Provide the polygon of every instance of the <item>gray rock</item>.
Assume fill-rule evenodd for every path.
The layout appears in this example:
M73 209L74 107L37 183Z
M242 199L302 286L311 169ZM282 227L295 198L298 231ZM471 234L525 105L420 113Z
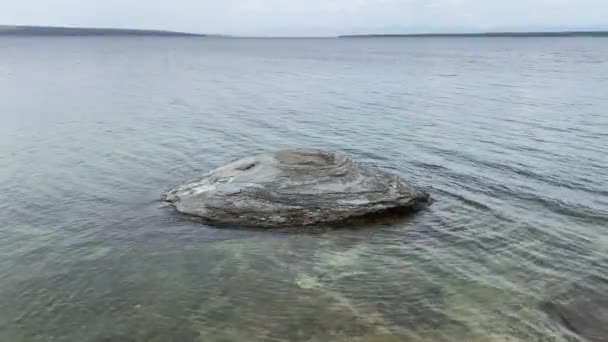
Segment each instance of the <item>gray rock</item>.
M291 149L244 158L212 171L201 179L179 187L164 194L163 199L182 213L201 217L213 223L243 225L257 227L278 227L307 226L328 223L337 223L354 218L398 212L407 212L421 209L430 202L430 195L408 184L398 177L371 167L358 165L342 154L313 149Z

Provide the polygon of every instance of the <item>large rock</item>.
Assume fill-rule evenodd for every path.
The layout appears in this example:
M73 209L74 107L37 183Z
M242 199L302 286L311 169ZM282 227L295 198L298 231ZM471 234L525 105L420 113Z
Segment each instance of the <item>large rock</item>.
M373 168L358 165L342 154L313 149L291 149L244 158L212 171L201 179L179 187L163 195L163 200L175 207L180 212L201 217L213 223L245 225L259 227L279 227L306 226L327 223L335 223L359 217L417 210L429 203L431 196L406 183L398 177Z

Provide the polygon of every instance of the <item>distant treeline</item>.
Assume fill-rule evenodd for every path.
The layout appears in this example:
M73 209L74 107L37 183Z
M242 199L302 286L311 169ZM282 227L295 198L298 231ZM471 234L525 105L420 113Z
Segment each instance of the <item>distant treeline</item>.
M565 31L561 32L495 32L473 33L427 33L405 34L374 34L352 35L344 35L339 38L352 38L389 37L608 37L608 31Z
M29 26L0 26L0 36L4 35L5 36L174 36L204 36L204 35L188 33L157 30L121 29L101 28L81 28L59 27Z

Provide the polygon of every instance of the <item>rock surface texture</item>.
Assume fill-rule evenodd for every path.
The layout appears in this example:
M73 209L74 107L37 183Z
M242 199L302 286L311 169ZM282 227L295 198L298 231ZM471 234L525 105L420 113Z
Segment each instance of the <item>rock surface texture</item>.
M258 227L291 227L343 222L354 218L381 215L388 212L408 212L424 208L430 201L430 195L408 184L398 177L372 167L358 165L342 154L313 149L291 149L244 158L212 171L201 179L179 187L164 194L162 198L180 212L200 217L217 224L231 224Z

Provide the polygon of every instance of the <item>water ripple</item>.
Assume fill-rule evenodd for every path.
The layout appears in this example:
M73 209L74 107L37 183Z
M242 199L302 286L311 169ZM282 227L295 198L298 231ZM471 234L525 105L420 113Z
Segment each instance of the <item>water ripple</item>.
M0 206L0 340L13 341L201 341L237 340L258 341L568 341L570 337L539 310L538 303L576 278L590 288L604 278L608 241L604 223L608 222L607 122L606 77L606 45L581 39L437 40L401 40L117 39L6 39L0 47L0 93L0 191L7 198ZM433 193L435 205L420 214L389 224L305 231L221 230L188 220L158 206L158 195L165 189L249 153L290 146L310 146L344 151L360 161L394 172Z

